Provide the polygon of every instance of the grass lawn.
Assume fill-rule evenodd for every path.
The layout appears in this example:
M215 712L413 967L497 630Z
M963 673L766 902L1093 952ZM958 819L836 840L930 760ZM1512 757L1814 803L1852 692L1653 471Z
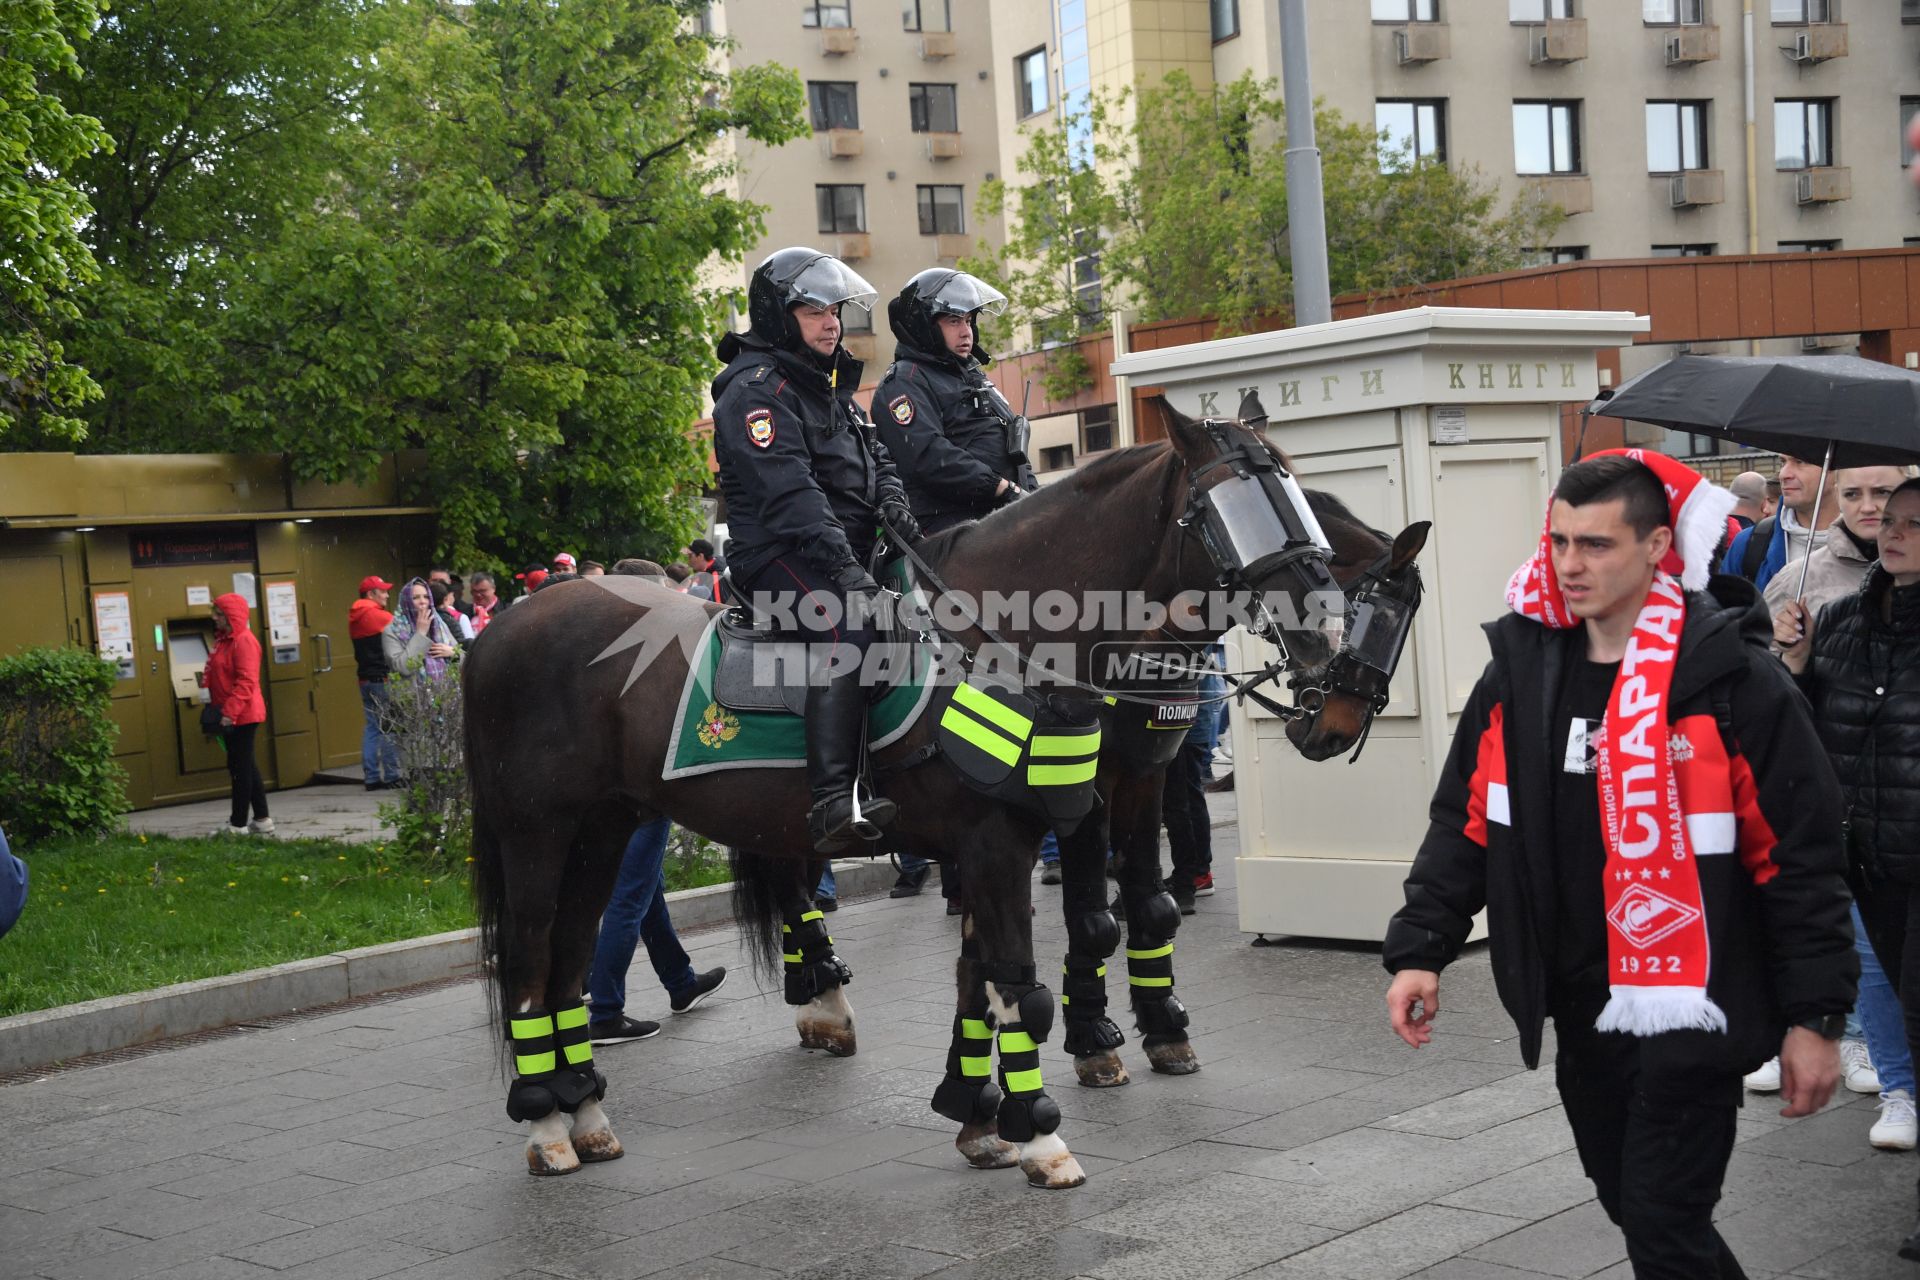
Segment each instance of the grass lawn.
M16 927L0 940L0 1017L466 927L475 923L466 876L406 863L386 845L287 840L177 839L120 834L99 840L51 841L19 852L31 873L30 899ZM692 851L680 833L666 863L670 890L727 880L724 855Z

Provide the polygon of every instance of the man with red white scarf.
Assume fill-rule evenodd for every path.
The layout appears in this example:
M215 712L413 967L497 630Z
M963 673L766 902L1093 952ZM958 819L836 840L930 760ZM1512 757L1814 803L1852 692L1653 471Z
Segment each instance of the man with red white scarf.
M1799 693L1766 648L1772 626L1756 590L1742 579L1707 576L1735 499L1671 458L1634 450L1597 455L1566 470L1555 492L1541 546L1508 585L1510 614L1487 626L1493 657L1467 703L1382 958L1394 976L1387 998L1394 1031L1416 1048L1432 1039L1441 969L1459 953L1481 908L1487 909L1494 977L1529 1068L1538 1067L1545 1019L1555 1020L1557 1084L1583 1163L1639 1277L1737 1277L1744 1274L1711 1222L1734 1141L1743 1074L1779 1052L1785 1116L1810 1115L1830 1099L1840 1070L1836 1046L1858 979L1843 870L1840 791Z

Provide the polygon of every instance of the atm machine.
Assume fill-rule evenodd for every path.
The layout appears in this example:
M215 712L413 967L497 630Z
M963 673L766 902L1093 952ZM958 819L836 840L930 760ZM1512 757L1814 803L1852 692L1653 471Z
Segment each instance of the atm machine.
M203 674L215 640L214 624L209 617L168 620L166 624L166 653L172 690L180 774L184 776L226 768L224 749L219 739L207 735L201 724L201 711L211 700L202 684Z

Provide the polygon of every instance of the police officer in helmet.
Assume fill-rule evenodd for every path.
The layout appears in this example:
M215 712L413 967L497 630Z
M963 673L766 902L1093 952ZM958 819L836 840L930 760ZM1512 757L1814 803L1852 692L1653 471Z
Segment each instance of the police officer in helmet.
M969 273L936 267L916 274L887 306L891 327L898 341L895 358L874 394L872 409L882 439L901 472L913 510L929 533L980 517L1038 487L1025 451L1027 424L1009 406L981 369L992 358L979 346L978 314L999 314L1007 303L1004 295Z
M835 853L858 839L872 839L895 816L896 806L887 799L855 795L868 699L861 682L861 658L876 638L870 615L880 590L865 568L882 518L908 540L920 535L893 464L853 396L864 366L840 345L842 305L871 308L878 294L863 278L833 257L812 248L790 247L774 253L753 272L749 287L750 331L723 336L716 353L727 366L712 384L714 443L728 519L727 557L736 591L770 602L785 595L803 639L831 664L815 670L807 691L805 718L808 776L813 802L807 819L816 850Z

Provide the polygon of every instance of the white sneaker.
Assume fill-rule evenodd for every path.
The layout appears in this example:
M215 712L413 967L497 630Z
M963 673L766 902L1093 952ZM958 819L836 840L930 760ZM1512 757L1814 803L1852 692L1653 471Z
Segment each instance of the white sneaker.
M270 817L253 819L248 828L251 833L257 835L274 835L274 820ZM1877 1083L1875 1091L1877 1092Z
M1854 1039L1842 1039L1839 1048L1845 1086L1850 1091L1862 1094L1877 1094L1881 1092L1881 1082L1873 1065L1865 1041Z
M1762 1093L1778 1092L1781 1087L1781 1063L1776 1057L1743 1078L1743 1083L1747 1090Z
M1914 1150L1920 1124L1917 1125L1915 1103L1905 1090L1897 1090L1882 1096L1879 1118L1871 1128L1869 1136L1871 1145L1880 1149L1901 1151Z
M212 830L210 834L214 836L230 835L235 836L245 836L250 834L250 828L245 825L236 826L224 824Z

